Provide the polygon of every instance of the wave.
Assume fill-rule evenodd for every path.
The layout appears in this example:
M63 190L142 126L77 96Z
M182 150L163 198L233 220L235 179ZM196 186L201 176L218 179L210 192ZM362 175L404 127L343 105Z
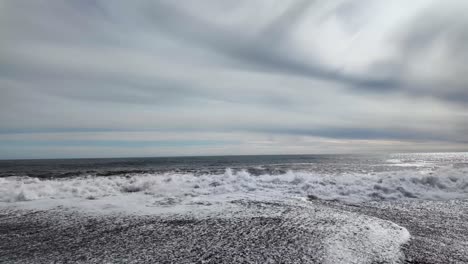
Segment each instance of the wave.
M291 171L278 175L266 174L255 176L244 170L234 172L228 168L224 173L195 175L187 173L137 174L122 176L111 176L107 177L85 176L71 178L53 179L43 179L28 177L12 177L0 178L0 202L16 202L43 199L62 199L69 198L98 199L102 197L124 195L135 193L140 193L176 203L191 201L194 197L205 198L227 195L234 197L238 195L257 195L275 198L300 197L306 197L331 200L338 200L353 203L371 201L413 199L433 200L462 199L468 198L468 168L443 167L433 170L418 171L408 170L374 173L348 173L336 175L327 175L309 172Z

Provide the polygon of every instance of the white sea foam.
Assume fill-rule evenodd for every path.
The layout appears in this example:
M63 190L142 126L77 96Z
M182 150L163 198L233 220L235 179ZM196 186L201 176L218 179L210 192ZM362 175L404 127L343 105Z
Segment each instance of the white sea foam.
M127 176L97 177L93 176L43 180L27 177L14 177L0 178L0 207L16 206L28 209L39 209L59 205L89 209L100 212L124 212L162 215L167 214L174 215L187 214L198 217L238 217L250 214L254 216L261 215L280 216L303 230L310 230L315 234L323 234L324 240L317 252L323 254L323 263L399 263L402 257L401 246L409 240L409 234L407 230L387 221L353 213L337 210L316 204L290 200L290 198L313 196L323 199L338 199L355 202L379 199L418 199L443 199L465 197L468 193L467 170L443 168L433 172L423 172L407 171L373 174L357 174L324 175L307 172L290 172L280 175L266 175L254 176L245 171L234 172L228 168L223 174L210 174L202 175L167 173L163 174L142 174ZM283 206L261 206L261 210L257 207L248 207L248 200L283 201ZM291 208L298 206L306 211L285 210L290 202ZM245 207L225 201L246 201Z
M233 197L249 195L276 198L301 197L316 197L322 199L335 199L347 202L360 202L374 200L422 199L435 200L462 198L468 198L468 168L443 167L436 170L408 170L370 174L362 173L352 173L333 175L326 175L307 172L294 172L290 171L281 175L264 175L254 176L245 171L232 172L229 168L222 174L208 174L202 175L167 173L163 174L141 174L129 176L96 177L92 176L61 179L41 179L26 177L14 177L0 178L0 202L12 203L44 199L56 199L79 198L92 200L110 196L129 195L139 193L159 200L163 203L189 203L198 199L229 195Z

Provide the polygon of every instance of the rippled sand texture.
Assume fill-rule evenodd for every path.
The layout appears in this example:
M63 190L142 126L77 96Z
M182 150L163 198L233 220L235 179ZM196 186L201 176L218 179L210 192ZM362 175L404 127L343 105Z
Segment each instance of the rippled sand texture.
M409 263L468 263L468 200L454 200L450 201L414 201L384 202L375 202L363 204L356 206L345 205L341 203L319 202L328 206L342 210L347 210L367 215L389 220L408 229L411 234L411 240L404 248L406 258Z
M41 211L2 209L0 223L0 262L5 263L104 263L108 262L113 263L399 263L403 258L401 247L409 238L408 230L388 221L314 203L299 202L295 205L288 202L262 202L234 201L223 210L202 215L198 214L169 215L93 214L68 210L63 208Z

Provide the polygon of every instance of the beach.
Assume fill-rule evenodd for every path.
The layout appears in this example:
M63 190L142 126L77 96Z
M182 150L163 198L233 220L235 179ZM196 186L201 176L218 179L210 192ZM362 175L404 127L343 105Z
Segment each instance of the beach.
M381 156L276 156L139 159L56 160L34 161L3 161L0 176L0 263L331 263L468 263L468 215L466 154L447 154L400 154Z
M209 211L199 214L140 215L120 213L105 214L85 212L62 208L38 210L1 209L0 214L0 262L5 263L468 263L468 228L468 201L435 202L353 206L335 202L312 201L292 203L270 202L234 201L222 211Z

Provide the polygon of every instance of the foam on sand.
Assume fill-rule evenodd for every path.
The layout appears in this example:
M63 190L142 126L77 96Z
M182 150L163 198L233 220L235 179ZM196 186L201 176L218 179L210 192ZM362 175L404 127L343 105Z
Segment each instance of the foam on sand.
M61 262L112 263L126 260L138 263L163 263L167 262L188 263L204 262L209 263L333 263L399 263L403 258L401 247L409 238L408 231L390 222L354 213L338 210L315 203L300 201L269 201L235 200L228 203L219 211L214 210L203 215L192 211L169 215L101 214L91 214L71 210L57 209L30 212L29 210L5 209L0 212L9 216L0 218L0 238L6 239L0 248L6 254L1 254L0 262L17 263L40 263ZM21 226L24 228L9 228Z

